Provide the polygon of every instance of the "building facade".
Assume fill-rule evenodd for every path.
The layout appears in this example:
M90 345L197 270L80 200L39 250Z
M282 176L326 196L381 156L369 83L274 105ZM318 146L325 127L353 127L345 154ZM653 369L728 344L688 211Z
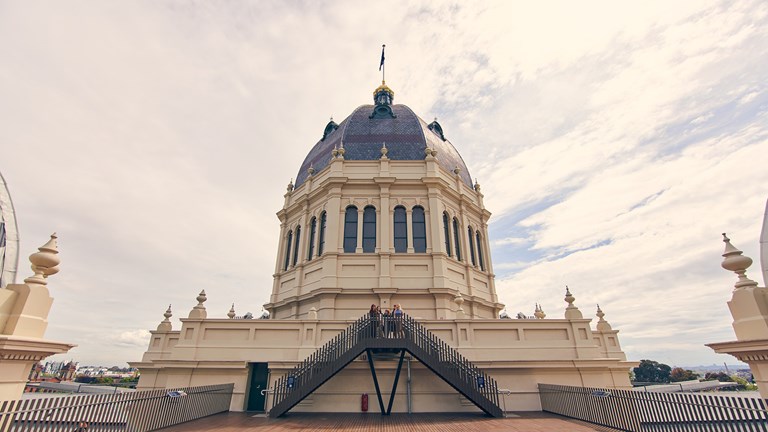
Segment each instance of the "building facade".
M628 369L636 364L625 359L617 334L599 311L594 329L575 304L575 298L567 291L563 318L549 319L540 307L531 319L499 319L503 306L498 302L488 239L489 211L485 208L480 186L472 180L467 167L437 121L428 124L405 105L394 104L394 92L383 83L374 92L374 105L361 105L339 124L331 120L304 160L294 183L288 184L284 205L277 215L281 223L272 294L265 307L270 319L239 319L233 309L227 317L208 318L203 291L179 330L172 330L170 307L153 335L141 362L130 363L141 370L140 388L148 389L235 382L232 410L269 410L269 389L292 368L342 332L375 305L383 311L399 305L429 331L496 379L500 387L509 390L504 402L508 410L540 410L537 383L550 383L618 388L629 388ZM394 412L474 411L478 409L415 358L407 358L408 378L394 390ZM352 362L292 409L299 411L360 411L361 394L376 392L366 359L370 352ZM377 355L380 381L393 382L397 365L385 355Z

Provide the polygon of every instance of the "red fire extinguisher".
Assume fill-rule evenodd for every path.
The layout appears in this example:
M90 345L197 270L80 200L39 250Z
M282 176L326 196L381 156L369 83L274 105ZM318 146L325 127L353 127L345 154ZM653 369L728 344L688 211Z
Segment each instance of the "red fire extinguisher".
M363 393L361 399L361 411L363 412L367 412L368 410L368 395L367 393Z

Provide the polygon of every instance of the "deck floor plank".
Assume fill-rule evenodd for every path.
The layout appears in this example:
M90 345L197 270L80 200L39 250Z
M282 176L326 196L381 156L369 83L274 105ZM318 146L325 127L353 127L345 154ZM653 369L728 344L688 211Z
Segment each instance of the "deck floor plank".
M609 430L555 415L541 412L518 413L513 417L499 419L487 417L481 414L393 414L387 417L374 413L359 414L327 413L291 413L281 418L273 419L246 413L229 412L215 415L159 430L163 432L278 432L308 431L327 432L333 431L392 432L490 432L494 431L521 432L585 432L604 431Z

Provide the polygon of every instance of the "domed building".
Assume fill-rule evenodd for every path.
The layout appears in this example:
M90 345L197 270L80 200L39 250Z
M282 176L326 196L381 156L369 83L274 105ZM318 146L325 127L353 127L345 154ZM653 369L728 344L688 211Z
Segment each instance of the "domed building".
M479 185L473 185L467 167L437 121L428 124L405 105L392 105L394 92L383 83L374 93L375 105L362 105L338 125L332 119L325 127L322 138L310 151L297 174L295 185L289 185L284 207L279 213L281 232L272 297L266 307L274 319L306 318L313 309L320 319L356 318L374 302L383 309L399 303L411 315L427 319L496 318L503 307L497 300L487 239L487 224L490 214L484 207Z
M361 105L339 124L331 120L300 166L295 183L288 184L283 207L276 213L281 223L272 293L261 320L238 316L234 308L224 317L209 318L204 303L208 297L203 290L179 330L172 329L170 306L152 336L142 361L130 363L141 370L140 389L235 383L231 410L266 411L275 416L292 411L327 412L360 412L362 399L370 395L373 412L456 412L481 410L491 415L502 415L502 406L511 411L540 410L538 383L618 388L629 388L628 369L637 363L627 361L616 334L598 307L594 329L575 304L575 298L567 289L563 317L552 319L537 304L534 316L499 317L504 306L498 302L488 238L489 211L485 207L479 184L472 182L469 170L437 120L428 124L405 105L394 104L394 92L383 83L374 92L374 105ZM369 315L372 306L387 312L400 304L405 315Z

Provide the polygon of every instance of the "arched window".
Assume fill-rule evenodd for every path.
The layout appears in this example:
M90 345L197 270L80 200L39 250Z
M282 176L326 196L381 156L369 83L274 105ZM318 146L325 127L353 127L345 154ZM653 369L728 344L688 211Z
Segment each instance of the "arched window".
M468 241L469 251L471 262L473 266L476 266L476 261L474 247L474 232L471 226L469 226L468 229Z
M357 234L358 212L357 206L350 206L346 208L345 216L344 231L343 249L345 253L354 253L357 245Z
M372 206L367 206L364 208L363 221L362 246L364 253L371 253L375 252L376 242L376 209Z
M285 256L284 265L284 270L287 270L289 266L290 260L290 255L291 247L292 243L293 233L292 231L289 231L286 238Z
M320 230L318 247L318 251L317 255L320 256L323 254L324 248L325 239L326 219L326 213L327 212L323 211L320 218Z
M412 211L413 246L416 253L426 253L426 229L424 208L420 206L415 206Z
M301 232L301 227L297 226L295 233L295 241L293 255L293 266L297 266L296 265L298 261L299 252L299 248Z
M452 255L451 245L450 238L450 225L448 213L444 211L443 216L444 233L445 245L445 249L448 256L451 257Z
M457 260L462 261L461 251L460 240L460 233L459 226L457 218L453 217L453 225L454 243L456 252L456 256Z
M310 222L310 230L308 250L307 261L311 261L314 253L315 240L317 224L317 220L316 217L313 217Z
M394 210L394 245L396 253L403 253L407 252L407 234L406 209L402 206L397 206Z
M482 271L485 271L484 259L483 254L483 245L481 241L480 231L476 231L476 244L478 252L478 258L480 267Z

